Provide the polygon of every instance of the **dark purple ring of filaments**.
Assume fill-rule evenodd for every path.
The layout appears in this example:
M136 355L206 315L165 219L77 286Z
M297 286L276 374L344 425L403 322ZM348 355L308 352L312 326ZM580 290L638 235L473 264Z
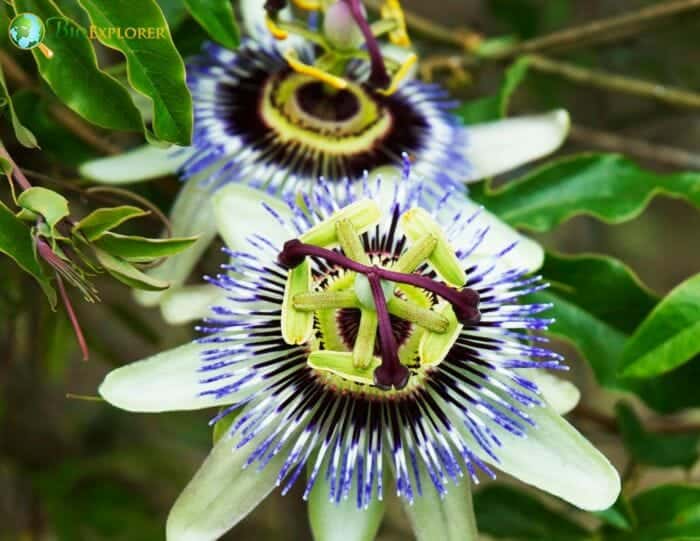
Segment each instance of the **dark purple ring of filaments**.
M426 276L389 270L376 266L368 266L353 260L338 252L317 246L303 243L298 239L293 239L286 242L278 257L278 262L287 269L295 268L303 262L307 256L323 259L342 268L364 275L369 281L377 315L382 362L373 374L376 386L389 391L392 386L399 390L405 387L409 378L408 368L401 363L398 356L398 349L381 284L382 279L414 286L431 292L443 298L451 304L458 320L464 325L478 322L481 316L478 306L480 299L478 293L471 288L457 289Z

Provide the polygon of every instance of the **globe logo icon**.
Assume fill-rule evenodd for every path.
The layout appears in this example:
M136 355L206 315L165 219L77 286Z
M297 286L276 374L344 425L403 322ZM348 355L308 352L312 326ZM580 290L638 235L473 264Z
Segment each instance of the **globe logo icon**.
M25 50L33 49L41 44L45 36L45 27L43 21L36 15L32 13L22 13L14 17L9 26L9 37L13 44L19 48Z

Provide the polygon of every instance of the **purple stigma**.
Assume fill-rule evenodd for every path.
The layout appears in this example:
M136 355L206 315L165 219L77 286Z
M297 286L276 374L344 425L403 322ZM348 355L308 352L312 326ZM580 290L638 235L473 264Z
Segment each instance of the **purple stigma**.
M398 391L406 386L410 375L407 367L401 364L398 355L398 349L384 295L381 284L378 267L374 267L374 271L369 272L366 276L370 285L377 315L380 342L382 347L382 364L374 371L374 379L376 386L389 391L393 385Z
M382 348L382 364L374 373L375 383L380 388L389 389L393 386L398 389L404 388L408 381L408 369L399 362L397 345L393 332L390 318L381 286L382 279L414 286L431 292L449 302L452 306L459 321L464 324L473 324L480 320L481 315L478 309L480 298L477 292L469 288L460 290L426 276L393 271L374 266L368 266L353 260L338 252L317 246L303 243L296 238L286 242L283 249L278 256L278 262L287 269L295 268L302 263L307 256L322 259L330 263L366 276L370 284L378 320L379 336Z

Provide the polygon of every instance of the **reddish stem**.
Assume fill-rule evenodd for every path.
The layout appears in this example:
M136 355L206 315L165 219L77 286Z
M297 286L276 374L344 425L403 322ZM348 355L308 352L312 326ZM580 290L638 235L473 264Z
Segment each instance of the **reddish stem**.
M56 272L57 285L64 305L83 356L83 360L86 361L89 359L89 351L76 314L66 290L61 276Z

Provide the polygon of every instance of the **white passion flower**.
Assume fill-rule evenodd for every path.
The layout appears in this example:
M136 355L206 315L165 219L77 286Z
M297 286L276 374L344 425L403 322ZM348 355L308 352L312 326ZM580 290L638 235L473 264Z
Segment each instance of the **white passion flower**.
M197 245L150 271L156 278L169 281L173 287L166 293L137 293L143 305L162 305L164 316L172 323L183 323L200 314L195 310L185 312L177 309L185 300L198 301L197 293L211 296L207 289L179 290L217 232L212 209L212 196L223 187L239 182L278 195L308 190L322 176L333 189L347 179L355 181L388 166L401 167L401 154L410 154L416 176L430 180L425 190L441 197L445 190L510 170L557 150L568 132L569 118L564 110L465 127L451 111L457 104L437 85L414 80L403 67L413 51L393 44L381 50L373 33L363 37L368 47L347 51L323 33L332 31L336 41L347 34L349 44L356 44L359 27L347 14L357 13L359 2L297 1L303 9L318 9L316 26L297 18L292 21L287 3L244 0L240 3L247 37L235 52L209 43L200 55L188 61L187 74L194 105L194 139L191 147L174 151L151 148L139 149L125 155L89 162L81 168L82 175L100 182L117 183L148 179L178 171L185 184L170 215L174 234L182 236L201 235ZM393 0L385 5L386 18L372 28L384 29L395 44L407 45L407 39L398 2ZM304 37L290 33L284 40L275 39L269 28L279 37L284 28L304 29ZM380 85L388 70L395 73L389 91ZM370 29L361 13L358 17L366 33ZM277 14L274 22L266 13L264 5Z
M504 264L504 257L516 248L513 241L486 255L481 246L491 233L479 212L467 212L447 194L437 202L425 197L426 185L405 180L399 184L349 184L334 198L328 183L317 183L312 192L285 205L271 197L255 206L265 217L266 228L249 233L245 248L228 251L231 259L220 275L208 279L226 294L199 327L204 336L192 343L110 372L99 391L108 402L125 410L151 412L219 407L211 423L230 422L203 465L177 500L167 521L167 541L204 541L216 539L238 523L277 486L285 493L298 482L308 503L316 541L373 539L379 526L387 493L394 493L402 499L418 540L477 541L469 487L500 470L586 510L603 510L614 503L621 489L618 475L607 459L559 415L568 407L560 389L540 373L565 368L559 355L546 349L545 338L538 334L551 321L538 315L550 305L526 303L521 297L547 286L528 274L528 265ZM227 189L243 196L248 188L234 185ZM550 393L561 407L558 411L549 401Z

